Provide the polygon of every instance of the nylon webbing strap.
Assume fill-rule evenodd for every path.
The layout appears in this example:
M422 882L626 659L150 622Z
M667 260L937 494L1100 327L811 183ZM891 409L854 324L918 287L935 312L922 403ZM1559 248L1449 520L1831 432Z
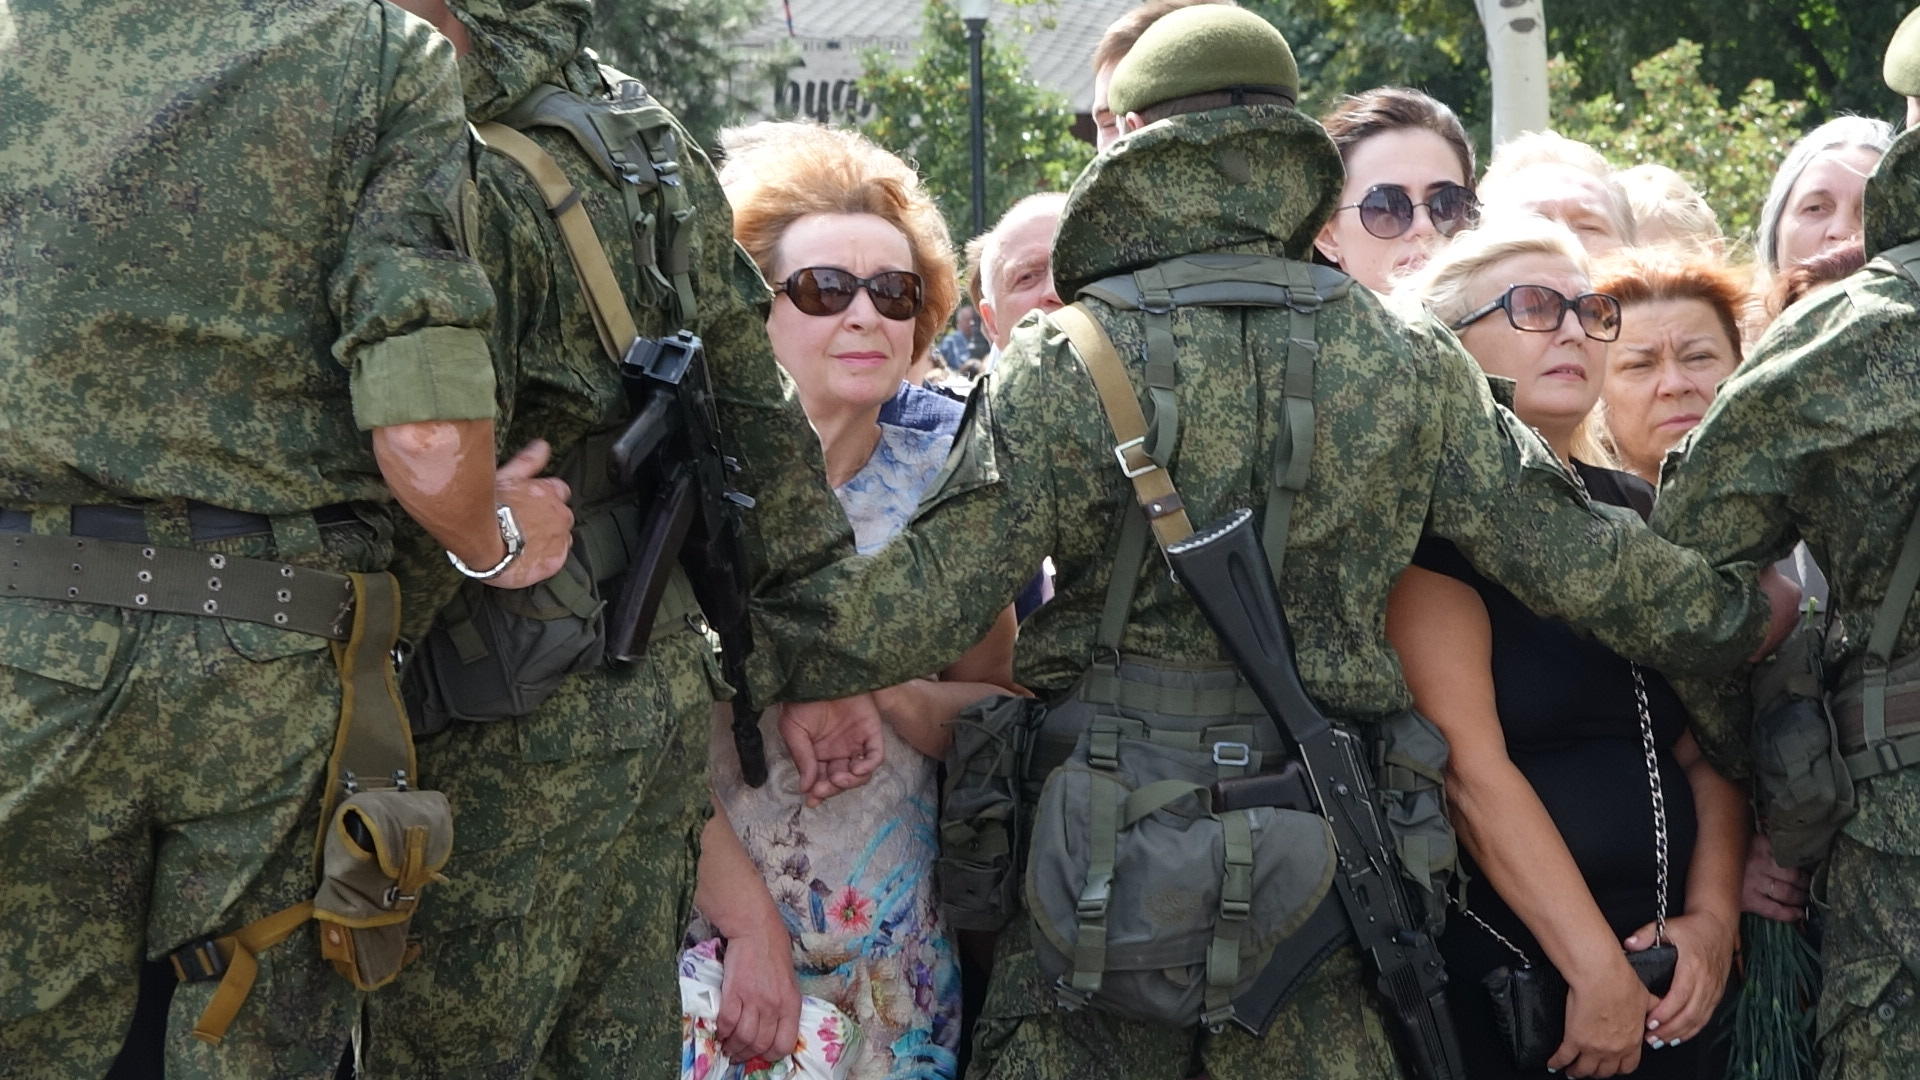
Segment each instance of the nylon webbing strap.
M193 1036L205 1042L218 1046L250 993L258 972L257 953L290 937L312 917L313 902L306 901L275 913L245 926L234 933L213 940L205 945L217 951L226 968L215 991L193 1029ZM184 981L194 977L183 965L179 953L170 958L177 977Z
M1250 917L1253 888L1253 846L1250 812L1231 811L1217 815L1222 826L1224 861L1219 917L1208 949L1202 1023L1210 1027L1225 1023L1232 1015L1234 990L1240 978L1240 940Z
M341 683L341 715L325 780L314 850L315 867L338 800L351 787L410 783L418 780L411 735L400 700L390 657L399 632L400 598L397 580L389 573L348 574L353 591L353 616L347 641L333 645ZM257 974L256 953L289 937L314 914L314 903L306 901L247 924L234 932L181 950L171 957L176 975L183 980L199 979L205 972L190 972L181 957L194 957L210 946L226 961L220 984L194 1028L195 1037L218 1045L245 1001Z
M133 610L234 619L337 640L346 637L346 620L352 601L347 575L261 559L234 557L205 551L68 536L0 532L0 595L103 605Z
M1263 522L1262 543L1277 581L1287 549L1294 500L1308 484L1314 440L1315 410L1313 392L1319 347L1316 338L1317 302L1291 307L1279 431L1275 444L1268 501ZM1295 295L1311 295L1307 264L1288 262L1283 269L1298 282Z
M616 365L624 359L627 348L639 335L615 273L576 189L555 161L542 147L520 132L497 122L477 127L483 141L516 163L538 187L560 234L585 295L604 349Z
M1073 950L1073 970L1062 990L1065 1004L1076 1008L1101 989L1106 964L1107 942L1107 912L1111 891L1123 805L1128 793L1124 785L1107 773L1089 772L1089 866L1076 905L1076 932Z
M1865 655L1862 688L1862 732L1868 754L1886 740L1886 695L1891 656L1905 614L1920 583L1920 506L1910 521L1885 595L1876 612Z

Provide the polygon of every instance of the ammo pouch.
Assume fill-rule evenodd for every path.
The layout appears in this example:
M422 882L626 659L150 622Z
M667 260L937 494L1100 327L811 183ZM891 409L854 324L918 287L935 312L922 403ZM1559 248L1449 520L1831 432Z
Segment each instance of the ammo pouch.
M1277 770L1286 761L1276 733L1233 670L1162 667L1133 661L1092 668L1067 700L1047 711L1040 746L1078 732L1065 762L1048 772L1035 809L1025 888L1038 963L1066 1008L1088 1006L1139 1021L1173 1026L1218 1025L1231 1017L1233 998L1251 989L1282 939L1304 925L1328 895L1336 868L1333 838L1328 822L1308 809L1266 806L1216 811L1209 793L1213 783Z
M601 662L605 648L603 606L594 577L580 556L578 539L559 575L522 589L502 589L468 579L443 610L408 662L404 678L408 710L416 738L437 733L456 720L488 722L530 715L555 691L567 675L587 670Z
M1752 728L1753 796L1779 865L1807 869L1824 859L1836 834L1855 811L1853 782L1846 768L1824 687L1822 655L1826 636L1812 619L1804 621L1752 675L1750 683L1754 708Z
M1406 710L1373 726L1371 747L1377 798L1400 863L1401 874L1424 899L1425 931L1436 938L1443 930L1447 896L1458 871L1458 843L1446 806L1444 776L1450 750L1444 736L1433 722L1414 710Z
M445 880L439 872L451 854L453 833L450 806L441 792L391 788L361 791L347 797L336 810L322 845L322 883L313 902L313 918L322 923L321 952L334 968L361 990L374 990L392 980L419 949L407 940L408 924L416 909L424 884Z
M1046 709L1037 699L999 695L971 705L955 720L940 814L940 844L935 866L938 899L947 922L953 929L992 932L1002 929L1019 908L1020 871L1027 824L1023 794L1030 743Z

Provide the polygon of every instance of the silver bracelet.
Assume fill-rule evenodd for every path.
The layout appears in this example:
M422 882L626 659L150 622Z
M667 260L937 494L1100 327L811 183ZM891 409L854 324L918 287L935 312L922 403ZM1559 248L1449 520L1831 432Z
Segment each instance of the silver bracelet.
M499 576L514 562L524 548L524 539L510 508L504 505L497 505L495 513L506 549L504 557L488 570L476 571L468 566L450 550L446 552L449 562L463 575L478 580L486 580Z

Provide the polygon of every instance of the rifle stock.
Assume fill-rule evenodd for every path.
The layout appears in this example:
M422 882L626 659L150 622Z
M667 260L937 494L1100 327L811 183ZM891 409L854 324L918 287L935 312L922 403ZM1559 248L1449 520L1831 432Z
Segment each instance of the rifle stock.
M1336 888L1354 934L1402 1035L1402 1047L1416 1076L1428 1080L1464 1080L1465 1074L1445 998L1446 974L1435 942L1423 931L1399 869L1399 860L1376 804L1372 777L1353 735L1333 725L1307 695L1295 665L1293 648L1275 580L1249 510L1242 509L1186 540L1166 548L1170 564L1272 719L1297 745L1319 807L1332 826L1338 858Z

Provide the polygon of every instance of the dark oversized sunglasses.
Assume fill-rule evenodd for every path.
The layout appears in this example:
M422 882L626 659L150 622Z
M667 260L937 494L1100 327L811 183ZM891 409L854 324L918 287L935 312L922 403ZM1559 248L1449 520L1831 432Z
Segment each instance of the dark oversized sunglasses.
M782 283L776 286L776 292L784 293L800 312L813 316L827 316L842 313L850 306L859 289L866 289L876 311L885 318L898 321L912 320L921 310L924 302L922 277L910 271L886 271L864 278L842 269L830 267L810 267L796 270Z
M1358 209L1363 229L1378 239L1395 239L1412 228L1415 208L1424 206L1428 209L1435 231L1448 238L1461 230L1472 227L1478 220L1480 205L1476 195L1464 186L1448 182L1434 189L1426 202L1415 203L1402 185L1382 184L1370 187L1358 202L1339 207L1339 210Z
M1560 329L1567 311L1574 312L1585 335L1598 341L1611 342L1618 338L1621 326L1621 304L1611 295L1589 292L1570 298L1547 285L1517 284L1510 286L1495 300L1454 322L1451 328L1458 331L1497 310L1505 310L1510 325L1519 331L1550 332Z

